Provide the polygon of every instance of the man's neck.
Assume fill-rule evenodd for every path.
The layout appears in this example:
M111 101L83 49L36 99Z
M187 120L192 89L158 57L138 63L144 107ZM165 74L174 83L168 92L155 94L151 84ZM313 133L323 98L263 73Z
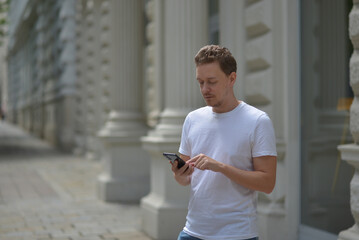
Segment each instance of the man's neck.
M216 107L212 107L212 111L216 113L224 113L229 112L236 108L241 102L242 101L240 101L235 98L233 99L227 104L223 106Z

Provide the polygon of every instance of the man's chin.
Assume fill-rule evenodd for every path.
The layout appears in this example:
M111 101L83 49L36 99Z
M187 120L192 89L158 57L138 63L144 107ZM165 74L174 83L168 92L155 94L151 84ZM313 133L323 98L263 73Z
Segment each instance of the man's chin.
M205 101L207 106L209 106L213 107L214 103L213 105L213 102L206 100Z
M206 99L205 103L206 101L207 106L213 107L217 107L219 104L212 101L207 101Z

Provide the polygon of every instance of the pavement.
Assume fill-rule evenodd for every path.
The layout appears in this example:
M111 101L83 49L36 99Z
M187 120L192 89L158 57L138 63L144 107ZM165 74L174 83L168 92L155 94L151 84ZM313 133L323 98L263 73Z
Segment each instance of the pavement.
M0 240L152 240L140 231L141 221L141 211L138 204L131 204L109 203L99 200L96 195L96 180L102 169L100 161L90 160L72 155L67 155L59 152L45 142L35 137L30 135L13 125L5 122L0 122Z

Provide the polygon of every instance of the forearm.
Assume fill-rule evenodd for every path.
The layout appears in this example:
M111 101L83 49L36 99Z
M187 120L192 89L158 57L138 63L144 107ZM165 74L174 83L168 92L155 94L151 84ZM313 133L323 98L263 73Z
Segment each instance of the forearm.
M236 183L241 185L249 189L263 192L268 193L272 192L275 184L276 174L276 156L265 156L255 157L252 159L254 171L249 171L243 170L223 163L215 160L203 154L200 154L187 161L187 163L201 170L210 170L216 172L220 172Z
M219 172L220 172L236 183L246 188L257 191L263 192L268 194L272 192L275 184L275 177L267 173L260 171L248 171L236 168L232 166L224 164L220 164L220 167Z

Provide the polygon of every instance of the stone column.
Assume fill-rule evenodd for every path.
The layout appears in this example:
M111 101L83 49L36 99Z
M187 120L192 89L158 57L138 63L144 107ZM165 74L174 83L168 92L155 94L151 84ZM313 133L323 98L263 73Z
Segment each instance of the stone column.
M147 153L142 149L140 138L145 135L147 131L142 113L142 76L143 20L143 2L139 0L129 1L110 0L112 1L102 1L101 10L103 15L101 20L102 29L105 23L108 31L101 36L102 67L107 70L102 73L104 78L109 78L110 105L111 109L106 124L99 132L99 136L104 145L104 151L102 158L104 165L104 173L98 177L99 189L99 197L106 201L138 202L149 190L149 163Z
M86 105L86 115L85 119L86 125L86 158L95 160L99 159L101 151L101 144L97 136L97 132L104 124L102 113L103 107L101 101L101 97L103 93L102 89L101 72L101 60L99 56L101 55L100 48L100 38L97 36L101 36L100 21L97 20L101 17L101 0L88 0L86 3L86 16L85 20L86 24L86 44L85 48L86 60L86 68L85 72L86 84L85 90L86 100L85 107Z
M76 63L77 75L76 88L77 92L76 97L75 124L75 136L74 140L75 144L74 155L83 155L86 151L86 131L84 122L86 121L86 96L85 98L86 90L86 68L85 61L87 57L86 54L86 34L87 30L86 26L86 6L84 0L76 1L76 24L77 28L76 35Z
M44 138L48 141L54 145L57 145L56 135L56 126L61 124L56 124L57 117L55 116L56 104L56 96L55 94L56 88L55 86L58 81L59 59L58 55L58 51L55 51L56 46L60 46L59 34L58 31L53 31L53 26L55 26L57 21L58 14L51 14L54 12L59 12L59 8L60 4L53 4L48 1L43 1L45 17L44 42L45 40L44 47L45 51L44 70L43 94L44 118Z
M352 240L359 239L359 144L359 74L359 56L358 52L359 48L359 0L353 0L353 7L349 16L349 34L353 45L354 51L350 60L350 84L354 93L354 100L350 109L350 129L354 140L353 144L342 145L338 146L342 159L346 161L355 168L355 172L350 184L351 194L351 209L355 222L354 226L340 233L338 240Z
M163 19L163 25L162 34L164 34L163 67L164 67L162 83L164 95L163 100L163 110L160 115L160 120L156 128L143 138L143 146L151 155L151 193L141 200L141 206L143 213L143 230L154 239L176 239L179 232L184 226L189 196L189 187L180 186L174 179L168 161L162 156L162 152L178 152L183 121L188 112L203 105L202 97L195 79L195 73L194 56L203 45L207 44L208 34L207 19L207 0L194 1L188 0L181 1L169 0L167 1L153 1L155 14L154 19ZM155 42L160 38L160 34L154 34ZM155 28L162 26L156 23ZM151 30L161 33L155 29ZM156 73L157 77L162 75Z
M75 106L76 98L75 100L76 87L76 39L75 41L76 33L76 0L65 0L61 2L59 13L59 20L62 26L60 32L59 38L61 45L61 51L59 57L59 63L61 71L57 85L59 91L56 93L59 98L57 104L56 119L57 125L56 129L60 147L67 151L73 150L75 133L74 131L75 125Z

